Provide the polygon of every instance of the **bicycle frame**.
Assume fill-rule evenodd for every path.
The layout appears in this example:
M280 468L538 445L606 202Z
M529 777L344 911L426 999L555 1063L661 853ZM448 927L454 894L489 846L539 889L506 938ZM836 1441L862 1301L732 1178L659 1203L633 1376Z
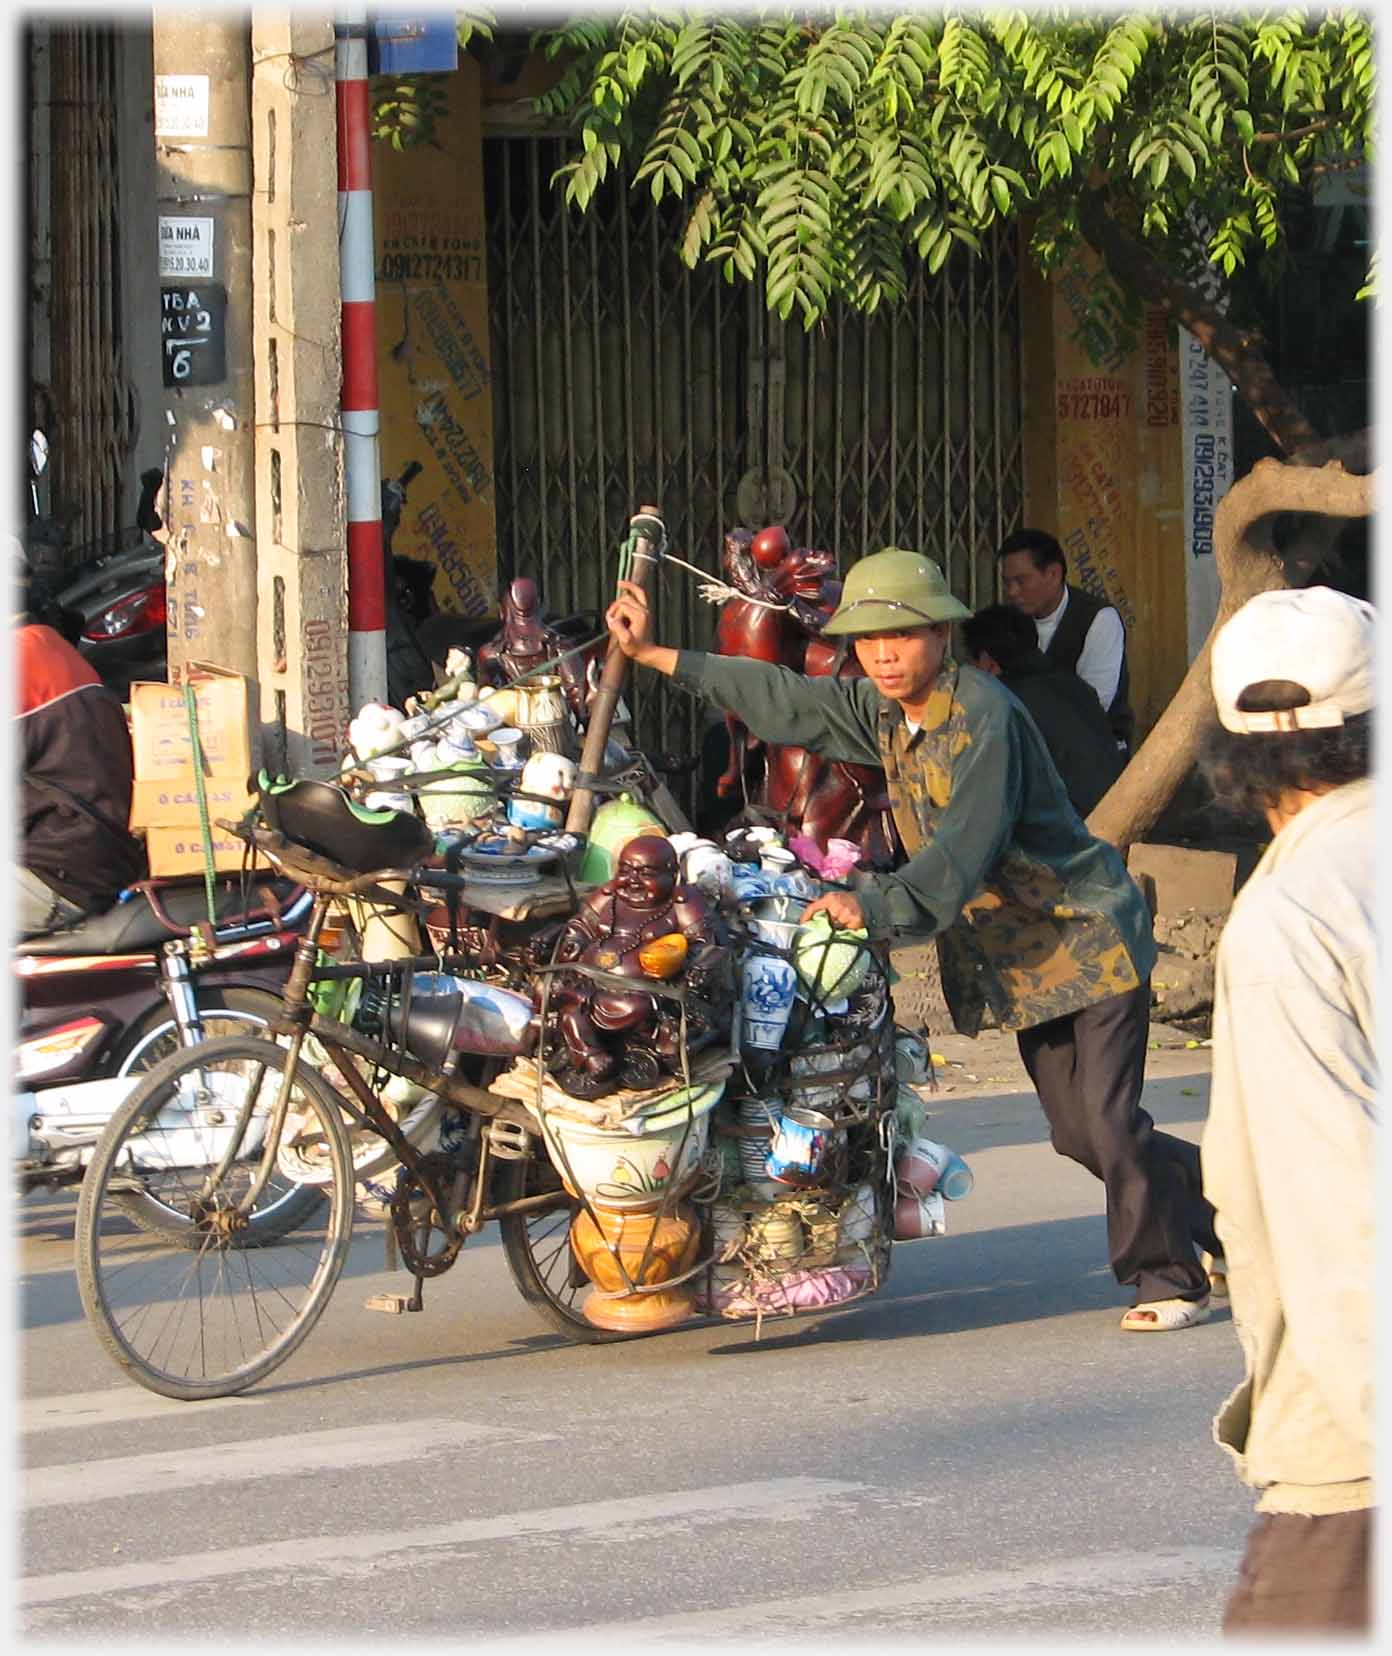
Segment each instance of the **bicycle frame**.
M251 1212L271 1176L306 1035L311 1035L322 1045L358 1104L340 1097L341 1108L358 1123L383 1137L441 1215L449 1207L423 1158L350 1061L355 1056L392 1075L413 1081L480 1120L504 1120L529 1128L531 1118L515 1103L454 1077L389 1044L314 1013L308 1000L311 982L350 978L390 978L416 971L468 969L467 957L440 952L376 962L322 963L319 958L321 940L334 904L353 896L404 908L411 902L384 888L392 882L461 892L468 884L463 876L429 868L385 869L346 879L331 864L302 849L255 830L257 849L315 893L313 907L282 994L282 1015L272 1033L289 1036L291 1041L255 1178L237 1205L243 1216ZM488 1223L512 1213L536 1211L564 1199L550 1193L489 1205L485 1203L493 1154L487 1135L482 1134L470 1210L457 1220L457 1246ZM250 1121L258 1088L249 1090L219 1167L205 1180L204 1197L217 1187L234 1161Z

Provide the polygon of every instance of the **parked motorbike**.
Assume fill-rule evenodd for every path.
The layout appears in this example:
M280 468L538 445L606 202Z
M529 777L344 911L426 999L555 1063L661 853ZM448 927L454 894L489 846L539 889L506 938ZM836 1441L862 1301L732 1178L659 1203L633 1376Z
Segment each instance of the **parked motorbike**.
M238 881L224 880L215 887L217 924L209 925L202 881L150 881L107 912L67 931L23 940L12 952L12 972L22 999L16 1056L15 1157L20 1192L78 1184L101 1132L144 1073L173 1052L220 1036L261 1034L280 1008L280 991L313 903L308 892L286 880L264 887L260 907L250 907ZM301 1224L319 1207L321 1192L285 1181L255 1225L257 1241L279 1237ZM133 1190L124 1203L133 1222L145 1229L168 1224L168 1214L152 1198Z
M165 549L153 536L163 525L155 504L164 477L154 468L143 472L135 525L73 550L66 547L66 532L57 518L40 514L38 480L47 466L47 442L37 430L30 441L30 561L48 598L44 618L74 644L113 691L124 698L133 679L163 681L167 675Z

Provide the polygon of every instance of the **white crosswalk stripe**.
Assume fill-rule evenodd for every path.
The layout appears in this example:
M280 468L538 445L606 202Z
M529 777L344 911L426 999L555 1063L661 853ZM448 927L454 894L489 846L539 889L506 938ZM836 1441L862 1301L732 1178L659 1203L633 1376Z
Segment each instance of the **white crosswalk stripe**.
M1236 1572L1240 1552L1194 1547L1159 1553L1119 1552L1037 1562L1009 1569L934 1574L911 1580L830 1593L743 1603L731 1607L548 1630L550 1639L580 1633L596 1641L650 1643L745 1636L771 1643L783 1638L801 1645L850 1627L867 1627L919 1616L945 1633L956 1615L995 1613L1003 1620L1025 1604L1033 1615L1054 1612L1113 1592L1134 1595L1154 1586L1210 1592L1216 1600ZM494 1643L505 1648L514 1641L500 1638Z
M163 1494L182 1487L204 1488L223 1482L305 1476L318 1472L380 1465L422 1459L470 1446L554 1441L554 1434L522 1433L511 1428L441 1419L427 1419L406 1423L375 1423L369 1431L360 1426L204 1446L194 1455L184 1450L29 1469L22 1480L21 1503L26 1508L80 1504L150 1494Z
M864 1485L823 1479L796 1477L574 1504L383 1532L297 1538L85 1570L30 1576L16 1584L19 1603L33 1607L88 1596L199 1585L235 1576L316 1571L328 1576L359 1577L365 1566L393 1555L578 1531L592 1537L598 1532L659 1524L701 1526L752 1518L787 1519L805 1517L832 1498L857 1494Z
M23 1399L20 1406L20 1430L25 1433L112 1425L158 1418L175 1418L196 1410L224 1410L263 1405L266 1398L246 1395L189 1402L179 1402L126 1383L119 1387L81 1393L48 1395Z

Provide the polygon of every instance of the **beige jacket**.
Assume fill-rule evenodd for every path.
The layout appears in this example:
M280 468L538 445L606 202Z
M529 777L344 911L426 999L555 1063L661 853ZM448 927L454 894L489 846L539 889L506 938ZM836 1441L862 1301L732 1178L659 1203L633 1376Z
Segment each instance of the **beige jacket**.
M1233 1455L1239 1477L1261 1492L1257 1510L1316 1514L1373 1505L1374 1322L1376 1123L1374 861L1373 784L1369 779L1325 794L1282 828L1237 899L1220 942L1216 978L1212 1104L1201 1144L1205 1192L1214 1204L1228 1268L1234 1321L1246 1361L1246 1376L1214 1421L1215 1439Z

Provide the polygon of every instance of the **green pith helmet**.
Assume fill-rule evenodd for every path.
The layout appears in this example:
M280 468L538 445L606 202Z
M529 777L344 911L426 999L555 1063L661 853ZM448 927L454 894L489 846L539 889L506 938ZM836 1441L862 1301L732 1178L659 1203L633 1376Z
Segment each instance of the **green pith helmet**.
M932 623L966 619L973 613L951 594L939 565L919 553L901 548L888 548L865 557L852 566L845 579L840 604L823 629L824 634L835 636L908 629Z

